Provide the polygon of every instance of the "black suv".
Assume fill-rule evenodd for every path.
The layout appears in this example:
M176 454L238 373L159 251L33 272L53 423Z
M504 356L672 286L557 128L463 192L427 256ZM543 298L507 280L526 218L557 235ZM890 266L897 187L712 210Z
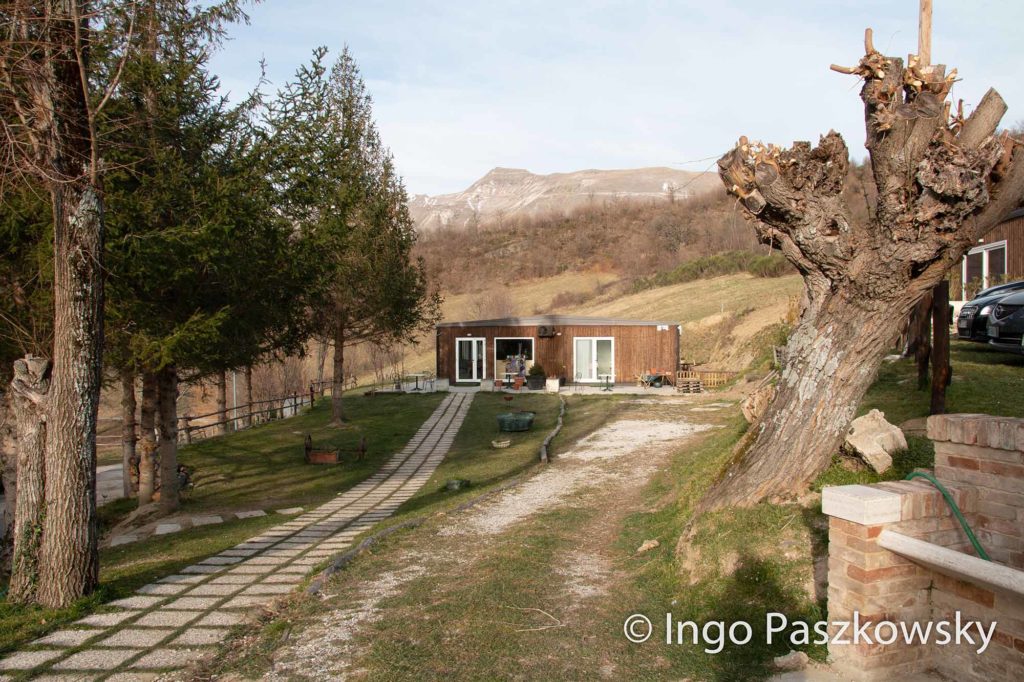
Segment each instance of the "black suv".
M1003 297L993 308L988 320L987 334L990 338L989 344L994 347L1009 352L1022 353L1022 337L1024 337L1024 292L1020 292Z
M989 342L989 337L987 329L990 314L995 306L1002 298L1019 291L1024 291L1024 281L1020 281L991 287L980 292L977 296L962 307L957 320L957 331L959 339L981 342Z

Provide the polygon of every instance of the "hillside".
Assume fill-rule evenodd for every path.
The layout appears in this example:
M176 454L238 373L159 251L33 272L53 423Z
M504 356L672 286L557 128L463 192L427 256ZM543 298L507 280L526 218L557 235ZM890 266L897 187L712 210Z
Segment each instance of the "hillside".
M645 200L666 201L696 196L722 186L716 174L704 174L661 167L622 170L588 170L540 175L521 169L495 168L462 192L435 196L415 195L409 200L409 208L421 232L447 227L467 227L490 221L500 221L509 216L534 216L551 213L564 214L575 209L612 200Z

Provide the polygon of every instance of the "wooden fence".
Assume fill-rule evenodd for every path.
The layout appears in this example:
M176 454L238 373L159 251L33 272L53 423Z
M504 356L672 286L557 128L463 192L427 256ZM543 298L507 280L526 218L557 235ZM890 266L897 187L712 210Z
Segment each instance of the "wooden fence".
M219 434L218 426L226 425L229 432L242 430L251 425L259 424L296 415L302 407L311 406L317 397L323 397L325 393L330 391L331 381L311 382L309 391L304 393L293 392L291 394L230 407L223 413L216 411L196 415L186 414L178 416L178 438L180 443L187 444ZM122 443L121 418L100 418L96 438L98 450L120 449ZM218 417L213 421L202 421L211 417ZM136 420L137 438L139 425Z

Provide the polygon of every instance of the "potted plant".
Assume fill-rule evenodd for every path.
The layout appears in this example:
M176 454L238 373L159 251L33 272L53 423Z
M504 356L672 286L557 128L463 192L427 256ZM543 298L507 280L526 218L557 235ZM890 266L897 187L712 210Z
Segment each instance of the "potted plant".
M528 371L526 380L527 386L530 390L544 390L546 379L546 374L544 368L538 363L531 366Z

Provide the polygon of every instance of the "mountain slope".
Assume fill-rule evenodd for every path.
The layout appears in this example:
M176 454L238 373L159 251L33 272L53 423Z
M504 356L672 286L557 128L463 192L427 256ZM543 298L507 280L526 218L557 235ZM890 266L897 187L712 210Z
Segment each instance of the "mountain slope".
M435 196L415 195L409 201L410 210L420 230L427 231L443 227L465 227L481 221L492 221L515 215L555 212L563 213L601 201L624 199L667 200L695 196L721 187L721 182L715 173L698 173L663 167L621 170L588 170L539 176L522 169L495 168L462 192Z

